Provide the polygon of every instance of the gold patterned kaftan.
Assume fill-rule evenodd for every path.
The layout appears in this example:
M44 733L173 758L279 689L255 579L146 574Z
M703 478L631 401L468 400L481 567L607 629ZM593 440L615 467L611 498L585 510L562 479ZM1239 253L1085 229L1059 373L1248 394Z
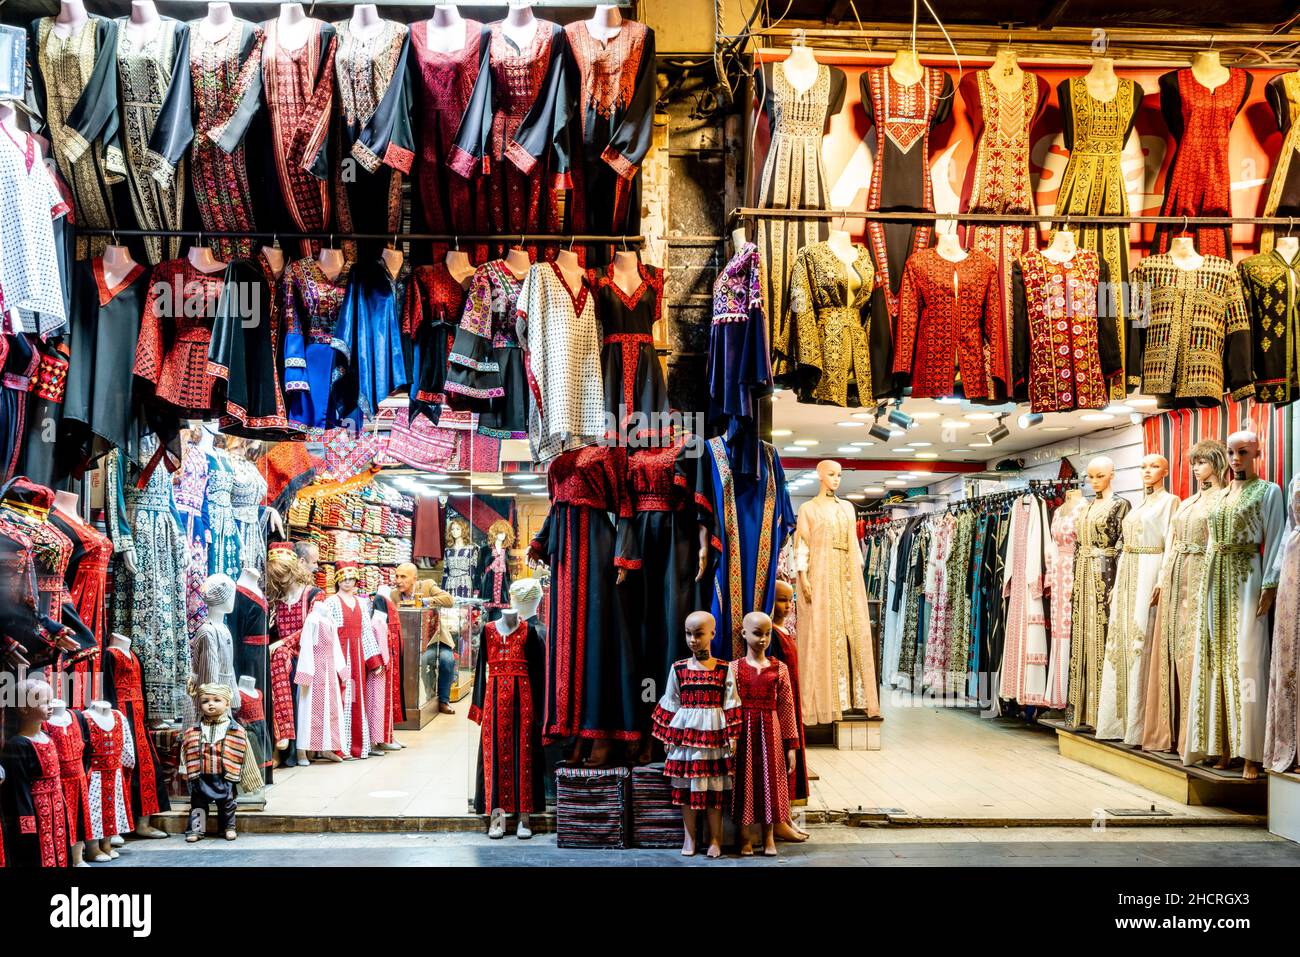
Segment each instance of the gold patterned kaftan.
M813 600L800 609L798 637L802 710L805 721L822 725L841 719L845 710L859 709L874 717L880 715L879 698L863 568L863 557L856 538L856 519L853 504L845 500L819 495L800 506L797 519L798 556L796 566L806 573Z
M1277 249L1242 260L1238 266L1251 331L1254 380L1253 397L1260 402L1284 405L1300 398L1300 262L1291 263Z
M1210 512L1206 570L1193 660L1187 747L1182 756L1186 765L1212 755L1238 757L1258 762L1263 758L1269 673L1269 618L1256 616L1262 590L1277 587L1277 552L1283 542L1284 509L1282 489L1274 483L1255 478L1244 483L1234 482L1225 493L1216 497Z
M1120 78L1116 95L1108 101L1099 101L1089 92L1084 76L1063 80L1057 89L1064 126L1064 142L1070 153L1057 195L1055 210L1057 215L1128 215L1129 207L1121 161L1124 146L1133 127L1143 94L1141 87L1130 79ZM1118 284L1128 281L1129 229L1121 226L1081 226L1076 230L1079 246L1099 252L1108 269L1111 281ZM1120 295L1113 299L1122 359L1125 346L1125 305ZM1126 383L1121 378L1112 383L1111 396L1118 400L1125 396L1127 385L1137 386L1135 369Z
M1068 690L1069 722L1075 727L1086 726L1094 729L1097 724L1099 694L1112 588L1115 580L1123 520L1131 507L1127 500L1114 495L1107 499L1092 498L1079 514L1072 597L1071 656Z

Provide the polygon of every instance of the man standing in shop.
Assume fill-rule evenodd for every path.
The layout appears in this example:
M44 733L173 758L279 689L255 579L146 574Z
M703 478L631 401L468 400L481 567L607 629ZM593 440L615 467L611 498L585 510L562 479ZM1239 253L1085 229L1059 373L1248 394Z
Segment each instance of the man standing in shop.
M436 692L439 712L443 714L455 714L450 702L450 691L456 668L453 642L445 623L439 614L436 632L421 653L421 674L427 694L432 695ZM416 565L404 562L396 567L395 574L399 602L403 604L429 604L436 608L453 607L454 597L429 580L419 580Z
M297 556L312 581L316 580L319 565L320 549L315 543L310 541L301 540L294 543L294 549Z

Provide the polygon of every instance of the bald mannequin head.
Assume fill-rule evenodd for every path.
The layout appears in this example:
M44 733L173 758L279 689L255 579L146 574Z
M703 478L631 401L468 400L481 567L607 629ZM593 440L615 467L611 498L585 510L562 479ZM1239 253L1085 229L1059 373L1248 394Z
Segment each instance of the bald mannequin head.
M782 579L778 579L775 584L775 591L772 618L774 625L783 625L789 614L793 598L794 591L792 585Z
M840 486L842 468L836 460L822 460L817 464L816 469L821 485L823 493L834 494Z
M706 661L711 658L711 645L716 627L716 622L712 614L706 611L695 611L688 615L685 622L685 633L687 646L697 660Z
M1162 455L1153 453L1145 456L1141 462L1140 469L1143 485L1149 492L1162 487L1169 470L1168 460Z
M1257 434L1248 430L1235 432L1228 437L1227 444L1229 465L1235 480L1246 481L1256 478L1260 453L1260 443Z
M742 635L749 651L749 655L754 658L760 658L765 657L765 652L771 641L772 625L772 620L767 614L760 611L754 611L745 615L742 624Z
M1088 463L1087 474L1090 486L1095 494L1099 496L1108 494L1114 475L1115 466L1113 460L1105 456L1097 456Z

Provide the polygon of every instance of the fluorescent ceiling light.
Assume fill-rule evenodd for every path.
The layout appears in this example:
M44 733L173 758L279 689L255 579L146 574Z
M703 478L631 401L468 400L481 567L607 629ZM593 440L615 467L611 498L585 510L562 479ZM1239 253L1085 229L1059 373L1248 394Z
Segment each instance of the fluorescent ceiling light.
M860 428L865 426L865 422L850 420L836 422L837 426L844 428Z
M801 446L810 447L819 444L819 440L813 439L801 439L799 440L795 440L792 444L796 446Z
M1145 396L1135 396L1127 399L1126 402L1130 407L1153 407L1157 405L1158 401L1155 397Z
M885 485L889 487L905 487L909 484L907 481L900 479L890 479L885 481Z
M996 414L988 412L972 412L964 414L965 419L973 421L990 421L996 419Z
M863 490L869 494L884 494L885 490L883 487L877 486L868 486Z
M935 401L941 404L960 404L963 399L956 397L943 397L935 399Z
M924 448L931 447L932 443L924 441L915 441L907 443L909 447L918 448Z
M936 411L919 411L911 413L912 417L917 420L931 420L940 418L941 413Z
M774 429L771 433L773 437L784 437L792 435L794 431L787 429Z
M804 447L790 445L792 446L783 446L782 451L786 453L801 453L805 451Z
M874 446L876 443L872 441L858 441L850 443L854 447L862 448Z
M865 494L859 493L851 493L846 495L846 498L850 500L862 500L866 498Z
M1081 421L1090 422L1102 422L1114 420L1115 416L1105 412L1094 412L1085 414L1081 416Z
M1114 415L1124 415L1129 413L1133 410L1129 405L1122 403L1113 403L1101 411Z
M893 438L902 437L906 434L904 430L898 429L890 429L890 434Z
M938 453L930 452L918 452L915 458L922 459L938 459Z
M836 449L837 452L843 454L857 454L860 450L854 446L841 446Z
M1057 433L1070 431L1068 426L1043 426L1040 431L1045 432Z

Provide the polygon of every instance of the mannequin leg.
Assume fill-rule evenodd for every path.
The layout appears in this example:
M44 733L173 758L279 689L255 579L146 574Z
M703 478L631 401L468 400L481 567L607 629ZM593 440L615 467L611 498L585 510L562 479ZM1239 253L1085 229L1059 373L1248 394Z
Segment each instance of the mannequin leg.
M612 743L611 739L599 738L593 741L591 751L585 762L586 766L591 767L600 767L605 765L608 761Z
M119 858L121 854L112 846L112 837L106 837L99 842L101 855L106 855L108 859L115 860Z
M1258 780L1261 765L1259 763L1249 760L1245 760L1243 768L1243 780Z
M488 835L490 839L496 840L504 837L506 819L506 815L504 810L500 808L495 808L491 811Z
M84 855L85 843L81 841L71 844L71 862L73 867L82 867L89 866L84 860Z
M682 810L684 837L682 856L693 856L696 852L695 840L697 817L697 811L693 808L683 805Z
M227 780L225 792L217 802L218 828L227 841L233 841L237 838L236 821L236 815L237 801L234 783Z
M778 822L774 827L774 832L777 839L783 841L795 843L800 843L807 840L808 834L795 827L792 822L788 821Z
M168 837L166 832L151 825L151 815L142 815L137 821L136 827L133 833L135 837L150 839L159 839Z
M753 849L752 826L746 825L738 828L740 841L740 850L739 852L742 857L747 856L753 856Z
M517 839L524 840L532 838L532 831L530 825L530 815L522 812L519 816L516 832Z
M722 809L718 807L709 807L706 813L709 829L709 847L706 853L709 858L721 858L722 851L721 844L723 832L722 821Z
M298 767L308 766L311 764L307 751L297 748L295 757Z
M191 802L191 808L188 820L186 839L186 843L195 843L201 840L206 832L207 802L198 803L198 797L192 793Z
M762 833L764 844L764 855L770 857L774 857L778 855L775 840L774 826L770 824L762 824Z

